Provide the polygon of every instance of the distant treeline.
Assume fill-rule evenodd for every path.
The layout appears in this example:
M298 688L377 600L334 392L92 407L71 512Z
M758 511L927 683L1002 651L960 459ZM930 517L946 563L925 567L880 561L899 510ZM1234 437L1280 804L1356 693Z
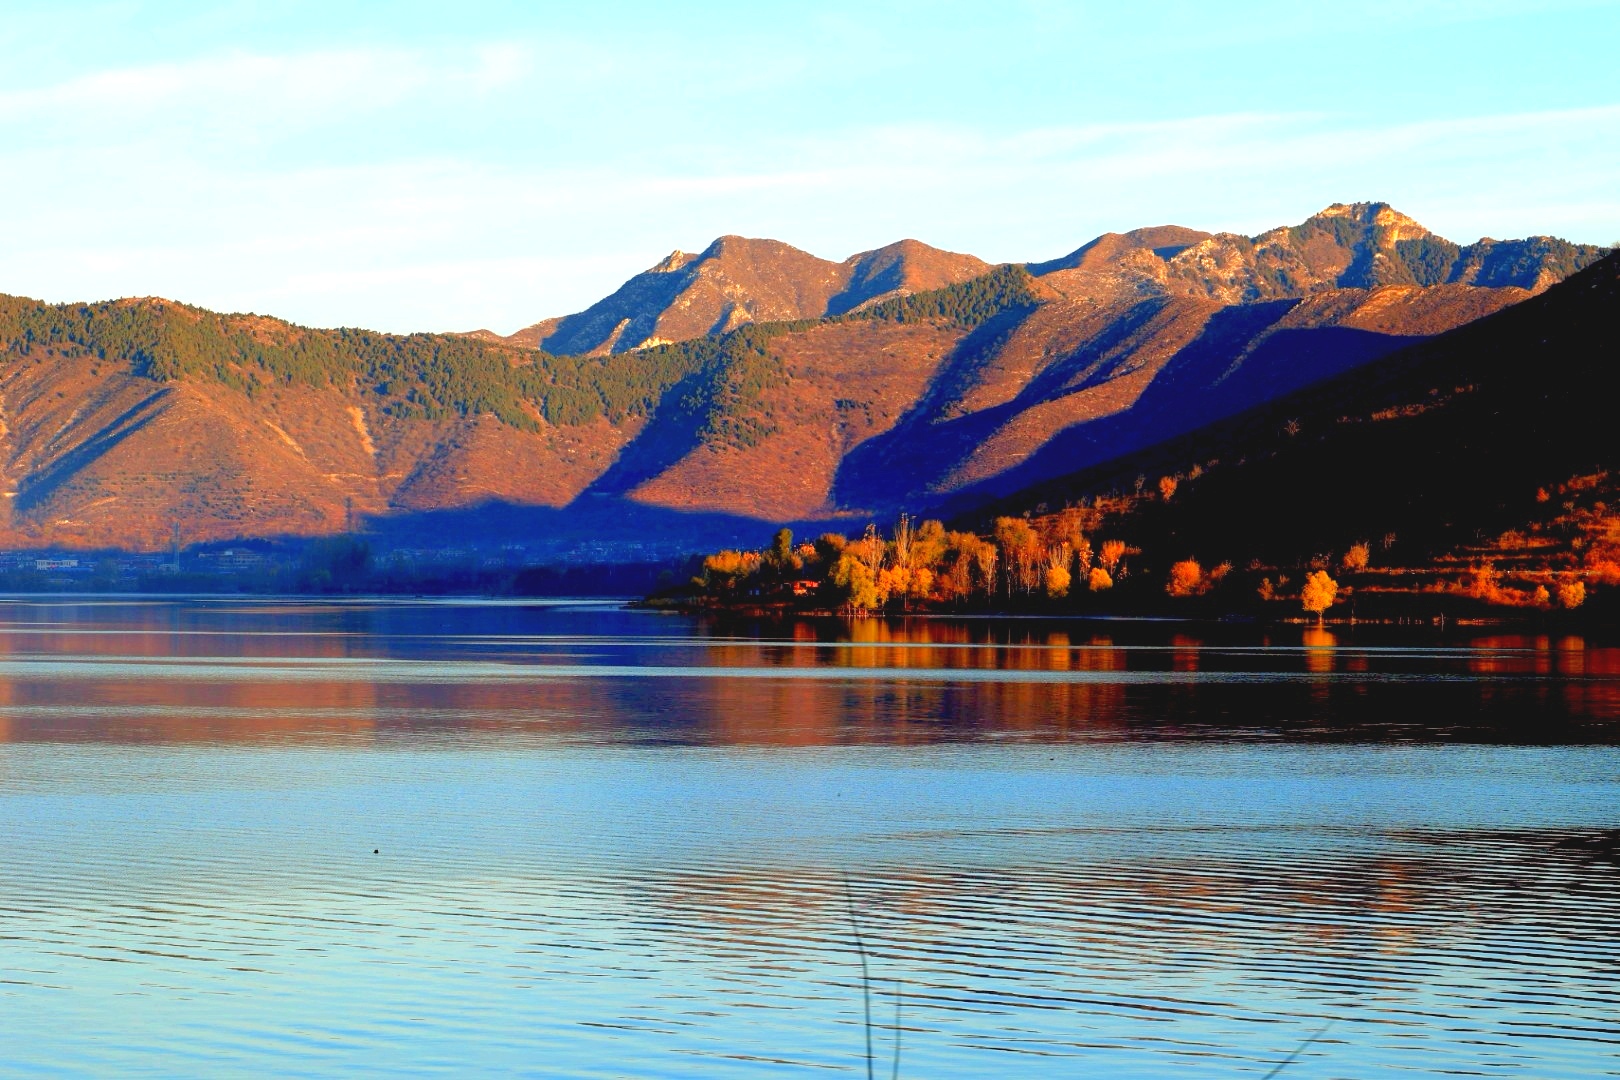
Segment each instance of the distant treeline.
M1489 563L1403 567L1390 564L1393 535L1282 565L1252 559L1239 567L1229 560L1209 565L1190 555L1148 551L1118 536L1105 538L1086 532L1151 504L1162 507L1175 498L1184 478L1166 475L1153 490L1041 515L997 517L987 534L949 529L937 519L915 523L903 514L886 537L872 525L858 538L827 532L810 543L796 543L789 529L779 530L771 547L759 550L724 550L704 558L700 571L683 588L666 591L665 597L687 606L720 609L785 609L863 615L926 612L1030 612L1074 614L1316 616L1360 599L1371 617L1403 617L1419 613L1501 616L1508 608L1529 615L1569 612L1585 605L1590 587L1620 582L1620 563L1589 563L1584 568L1522 567L1503 574Z
M1132 562L1141 552L1116 539L1094 541L1082 531L1083 515L1077 510L1037 518L1005 517L997 519L991 535L948 529L937 519L915 523L903 514L887 537L871 526L858 538L826 532L812 542L796 544L789 529L779 530L772 546L761 551L727 550L708 556L687 588L700 603L721 606L785 603L855 614L933 610L962 610L1074 604L1083 595L1107 593L1133 577ZM1224 577L1231 567L1222 567L1212 574L1212 584Z
M652 413L671 390L684 382L684 403L703 412L705 437L743 443L759 436L746 415L762 391L785 375L768 347L771 337L829 321L872 320L907 322L935 320L970 329L1002 311L1036 302L1028 273L1008 265L969 282L891 300L829 320L747 325L727 334L602 357L563 356L451 334L392 335L357 329L311 329L255 315L226 315L167 301L148 300L56 305L0 295L0 350L42 362L48 351L110 363L157 382L206 378L253 396L274 385L353 388L376 399L380 411L395 417L432 419L489 414L517 429L538 430L541 418L552 425L584 425L603 415L615 424Z
M194 557L187 555L179 563L121 571L117 552L84 557L82 572L47 571L28 567L0 570L0 592L127 592L153 594L238 593L265 595L451 595L565 597L638 597L668 586L693 569L680 561L598 564L573 563L518 566L485 566L475 557L403 560L389 555L375 556L369 543L355 536L335 536L312 541L300 551L283 553L253 568L231 572L198 569Z

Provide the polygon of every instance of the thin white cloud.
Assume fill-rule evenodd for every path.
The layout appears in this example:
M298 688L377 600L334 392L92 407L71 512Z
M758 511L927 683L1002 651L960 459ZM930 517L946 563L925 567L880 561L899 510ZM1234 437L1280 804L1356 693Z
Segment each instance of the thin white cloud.
M204 118L229 123L294 127L311 122L334 123L434 96L474 97L494 93L521 81L536 69L532 51L516 44L433 52L417 49L367 48L272 55L232 52L185 61L97 72L45 86L0 92L0 122L26 141L32 132L46 130L70 139L81 133L60 124L115 125L116 144L155 142ZM253 128L241 127L237 134L249 138Z
M584 306L675 247L691 249L724 232L771 235L833 259L905 236L999 260L1045 258L1072 249L1098 232L1167 222L1251 232L1300 219L1331 201L1382 197L1455 240L1587 230L1574 238L1606 242L1620 235L1620 211L1611 181L1620 174L1620 104L1592 108L1379 124L1319 114L1233 114L1131 124L1086 124L997 133L941 124L868 126L817 138L757 137L746 159L712 152L588 168L450 157L348 166L271 168L206 157L177 160L165 147L73 145L0 150L0 172L10 190L0 257L0 290L62 300L156 293L224 309L261 311L315 324L367 325L396 330L485 326L504 331ZM528 61L518 53L465 66L508 80ZM289 67L260 81L281 86Z

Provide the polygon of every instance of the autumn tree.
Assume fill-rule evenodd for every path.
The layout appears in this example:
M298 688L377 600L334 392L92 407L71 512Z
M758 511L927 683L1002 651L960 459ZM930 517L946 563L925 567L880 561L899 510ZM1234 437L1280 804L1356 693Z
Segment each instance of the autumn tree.
M902 513L894 526L890 548L893 566L903 571L909 571L912 565L912 550L915 533L915 529L908 514Z
M1084 540L1082 525L1082 513L1080 509L1071 507L1042 518L1039 523L1039 530L1042 541L1049 547L1065 543L1072 550L1077 548Z
M708 556L704 560L702 581L706 590L712 593L731 593L739 590L759 569L761 556L755 551L746 552L728 549Z
M1076 569L1082 577L1088 575L1093 565L1094 553L1090 542L1085 536L1079 536L1074 545L1074 560Z
M869 523L861 539L850 544L847 551L864 564L871 579L875 581L883 563L886 550L886 545L878 534L875 524Z
M1026 519L1014 517L1000 517L995 520L995 539L1001 554L1010 591L1014 588L1026 594L1033 592L1038 585L1043 557L1041 540Z
M935 583L935 590L942 600L949 602L962 602L970 598L976 588L977 563L976 556L980 545L989 547L977 534L953 531L944 534L942 540L943 550L937 562L938 568Z
M880 590L876 576L870 570L866 562L856 554L846 552L838 557L829 579L841 599L843 607L852 613L861 614L881 608L887 598Z
M1317 614L1319 626L1322 622L1325 611L1334 603L1338 590L1338 585L1323 569L1312 572L1307 578L1301 592L1302 601L1305 612Z
M1178 486L1178 481L1175 476L1167 475L1160 477L1158 484L1158 488L1163 501L1168 502L1174 495Z
M839 556L843 554L849 543L848 539L844 535L830 532L823 534L815 540L814 545L818 562L829 569L835 564Z
M911 570L897 565L890 565L880 568L876 581L876 591L886 599L898 596L903 602L909 599L910 593Z
M794 579L803 566L803 561L796 551L793 542L793 535L790 529L782 528L775 534L771 548L764 558L764 563L778 580L785 581Z
M1046 564L1043 581L1047 597L1055 599L1067 596L1072 580L1070 570L1071 552L1068 543L1058 543L1048 549Z
M1088 588L1094 592L1104 591L1112 588L1114 583L1110 574L1101 566L1095 566L1088 575Z
M1493 563L1486 561L1471 568L1466 590L1471 597L1490 603L1508 603L1511 598L1501 585L1500 576Z
M1578 580L1568 580L1557 585L1556 593L1559 604L1568 611L1583 605L1586 598L1586 589L1584 583Z
M995 588L999 555L997 547L993 544L975 536L975 542L970 550L979 579L979 584L987 600L991 597Z
M949 542L947 533L942 522L931 519L923 521L917 528L912 543L912 561L914 566L927 568L937 573L944 563Z
M1201 564L1192 558L1174 563L1171 568L1166 588L1169 596L1181 598L1199 595L1205 590L1205 576Z
M1342 562L1344 568L1347 572L1356 573L1364 571L1368 567L1370 556L1370 548L1368 542L1361 542L1351 546L1343 557Z
M1122 559L1126 552L1126 546L1122 540L1108 540L1103 542L1098 554L1099 565L1111 576L1116 572Z

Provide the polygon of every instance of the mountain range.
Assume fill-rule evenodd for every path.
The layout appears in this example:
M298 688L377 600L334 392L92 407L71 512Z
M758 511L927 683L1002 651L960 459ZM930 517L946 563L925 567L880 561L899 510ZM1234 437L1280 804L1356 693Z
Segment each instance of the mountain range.
M305 328L259 315L224 315L159 299L60 305L0 297L0 545L158 548L171 543L332 533L358 524L431 543L464 537L474 514L479 527L708 543L718 530L757 534L780 523L859 523L904 511L961 513L1138 454L1319 385L1537 296L1602 257L1603 249L1545 237L1457 246L1383 204L1334 205L1304 222L1251 237L1164 226L1102 236L1053 261L997 266L907 240L832 263L772 240L722 237L698 255L676 252L582 313L543 320L515 334L390 334Z
M1620 585L1620 479L1608 387L1620 352L1620 257L1619 251L1524 302L1139 452L1016 493L1002 504L979 507L979 515L1084 501L1108 518L1110 533L1160 554L1160 571L1174 558L1287 567L1321 563L1359 543L1374 548L1377 562L1399 574L1445 581L1464 574L1475 593L1491 591L1498 576L1546 577L1549 568L1576 573L1589 584ZM1137 477L1170 477L1169 493L1136 496ZM1408 590L1432 583L1406 580Z

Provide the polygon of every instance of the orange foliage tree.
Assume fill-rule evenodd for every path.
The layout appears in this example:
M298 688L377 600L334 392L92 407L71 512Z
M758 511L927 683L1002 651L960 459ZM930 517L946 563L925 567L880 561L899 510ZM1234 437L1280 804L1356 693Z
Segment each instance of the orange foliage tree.
M1166 590L1169 596L1181 598L1199 595L1205 590L1205 575L1201 564L1193 559L1177 561L1172 565Z
M1116 571L1126 551L1126 546L1123 541L1115 540L1107 540L1102 543L1098 556L1099 565L1112 576Z
M995 540L1000 551L1010 592L1015 589L1026 594L1033 592L1040 582L1043 546L1038 535L1026 519L1013 517L999 517L994 524Z
M1337 583L1323 570L1318 570L1311 573L1307 578L1300 595L1305 612L1316 614L1320 626L1325 612L1335 601L1338 589Z

